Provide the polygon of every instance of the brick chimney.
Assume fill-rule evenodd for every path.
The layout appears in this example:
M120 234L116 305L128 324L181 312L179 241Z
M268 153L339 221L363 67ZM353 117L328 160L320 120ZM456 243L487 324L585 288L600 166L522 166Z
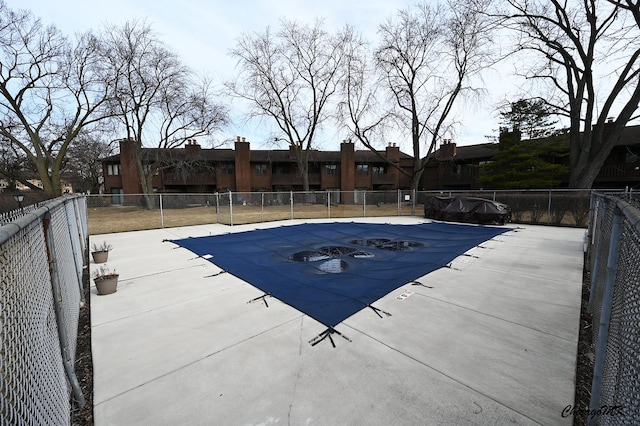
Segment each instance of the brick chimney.
M250 150L250 143L246 141L246 138L238 136L235 145L235 166L236 190L239 192L251 192L251 168L250 159L251 155Z
M188 139L185 146L185 160L194 160L202 158L201 148L195 139Z
M385 154L388 159L392 161L396 165L400 163L400 150L396 143L392 143L390 142L386 148ZM395 178L393 183L394 187L398 187L400 180L400 172L386 172Z
M387 158L391 160L392 162L397 163L399 162L400 156L400 152L399 147L395 144L397 143L392 143L390 142L386 148L386 152L385 153Z
M439 151L439 157L438 155L439 160L449 160L456 156L456 144L450 139L444 139Z
M124 194L134 194L141 193L142 191L138 175L138 170L136 164L136 157L135 152L138 148L138 144L133 140L127 139L123 139L119 141L120 155L120 161L122 181L122 186Z
M353 192L355 188L355 155L354 144L349 140L344 140L340 146L340 189L347 192L342 195L342 201L348 204L353 203Z

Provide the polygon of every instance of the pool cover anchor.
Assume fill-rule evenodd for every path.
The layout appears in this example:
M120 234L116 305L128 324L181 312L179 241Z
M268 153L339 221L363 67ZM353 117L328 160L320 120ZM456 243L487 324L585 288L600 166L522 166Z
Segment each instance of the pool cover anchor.
M227 272L226 270L220 270L220 271L214 274L208 275L203 278L215 277Z
M380 313L382 313L386 315L388 317L392 316L392 314L388 312L381 309L375 307L371 305L367 305L367 307L368 307L374 311L380 318L384 318L383 317Z
M273 296L269 293L265 293L264 295L254 298L248 301L247 304L253 303L259 300L262 300L267 308L269 306L266 300L267 297L271 297Z
M429 286L418 281L412 281L411 284L414 285L419 285L428 288L432 289L434 288L433 286ZM448 264L447 267L450 267Z
M472 254L467 253L463 253L463 254L460 255L463 256L470 257L478 259L480 257Z
M317 336L310 340L309 343L314 346L326 339L328 337L333 347L333 348L337 348L331 334L336 334L342 337L347 341L352 342L352 340L332 327L328 327L328 328Z

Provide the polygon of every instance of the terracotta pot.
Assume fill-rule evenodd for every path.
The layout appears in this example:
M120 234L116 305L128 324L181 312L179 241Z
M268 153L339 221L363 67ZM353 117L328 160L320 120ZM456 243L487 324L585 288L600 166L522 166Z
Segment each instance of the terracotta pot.
M94 280L98 294L101 295L105 295L113 293L117 291L117 287L118 279L119 275L112 275L99 278L95 278Z
M94 262L94 263L98 264L107 262L109 251L100 251L96 252L91 252Z

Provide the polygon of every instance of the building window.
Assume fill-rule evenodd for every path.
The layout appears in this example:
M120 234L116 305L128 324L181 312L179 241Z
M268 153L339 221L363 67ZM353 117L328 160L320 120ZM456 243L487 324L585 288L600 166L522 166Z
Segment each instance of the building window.
M368 175L369 167L369 165L367 164L357 164L356 166L356 170L358 175Z
M337 173L337 165L335 164L329 164L325 165L325 170L327 175L336 175Z
M255 174L260 175L266 175L267 173L267 164L261 163L263 164L256 164L255 167Z
M385 174L385 167L383 166L373 166L372 169L372 173L376 175L380 175Z
M290 166L287 164L277 164L273 165L272 170L273 174L289 174L290 172Z
M124 203L124 193L123 188L111 188L110 192L111 194L111 204L114 205L123 205Z
M234 173L234 167L233 163L222 163L220 167L222 176L223 175L233 175Z
M121 173L121 171L120 164L111 164L107 165L107 174L110 175L120 175Z

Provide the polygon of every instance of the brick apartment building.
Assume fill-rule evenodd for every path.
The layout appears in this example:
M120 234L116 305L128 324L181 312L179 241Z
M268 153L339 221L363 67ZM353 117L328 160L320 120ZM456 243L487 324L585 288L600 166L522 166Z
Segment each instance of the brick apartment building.
M293 149L283 150L251 150L250 143L243 138L238 137L232 149L204 149L193 139L182 148L177 148L163 152L150 148L143 149L143 164L146 157L148 163L159 154L165 156L165 162L170 165L162 170L153 178L154 189L159 192L192 193L279 191L301 191L303 187ZM410 179L369 150L355 150L351 141L343 141L339 151L311 151L309 155L309 190L329 191L334 190L347 191L409 189ZM120 143L120 153L102 160L105 193L114 195L142 193L132 153L132 142L123 139ZM413 170L412 157L404 153L394 144L390 144L379 154L409 171Z
M473 190L482 189L479 181L481 170L481 165L492 160L499 149L499 143L489 143L457 147L455 143L450 140L445 140L439 149L434 152L430 157L422 177L422 188L426 190ZM593 189L621 189L627 186L636 189L640 189L640 126L627 126L620 139L607 158L598 175L593 185ZM568 187L568 175L559 186Z
M204 149L195 141L190 141L182 148L176 148L162 153L169 166L160 171L154 178L154 188L159 192L188 193L301 191L303 187L293 150L250 150L250 143L238 136L233 149ZM410 189L410 179L369 150L355 150L353 142L343 141L339 151L310 151L309 180L310 190L356 192L364 190ZM489 143L457 147L453 141L447 139L429 158L423 175L420 190L472 190L481 189L479 182L482 164L491 160L500 148L498 143ZM640 126L628 126L607 159L594 183L594 188L640 188ZM131 142L124 140L120 142L120 154L103 159L104 193L113 195L139 194L141 189L131 150ZM403 152L393 143L378 153L411 173L413 169L413 158ZM142 156L150 161L160 153L155 149L145 148ZM350 196L342 197L342 202L349 202ZM565 180L559 187L568 186Z

